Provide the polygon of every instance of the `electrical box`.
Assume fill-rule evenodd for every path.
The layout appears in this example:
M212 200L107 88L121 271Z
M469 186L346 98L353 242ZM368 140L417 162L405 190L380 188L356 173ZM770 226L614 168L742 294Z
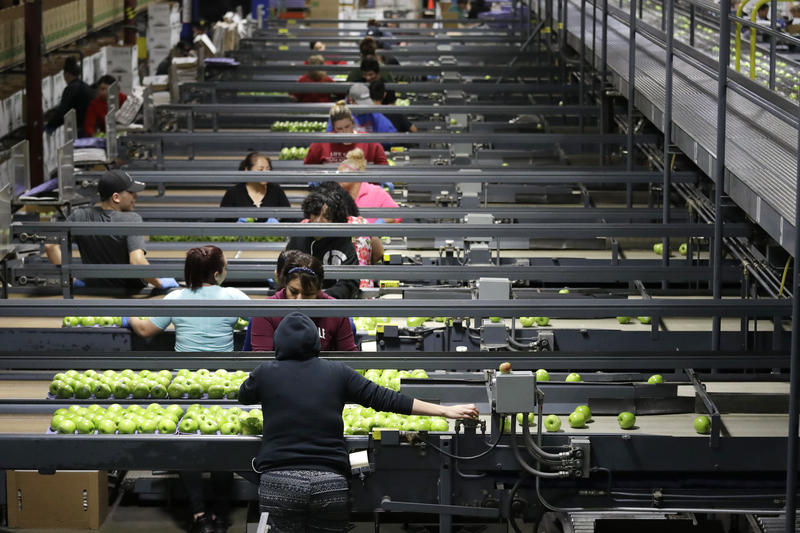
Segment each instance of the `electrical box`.
M497 413L502 415L534 411L535 397L535 378L532 371L514 371L507 373L496 372L493 391L494 408Z

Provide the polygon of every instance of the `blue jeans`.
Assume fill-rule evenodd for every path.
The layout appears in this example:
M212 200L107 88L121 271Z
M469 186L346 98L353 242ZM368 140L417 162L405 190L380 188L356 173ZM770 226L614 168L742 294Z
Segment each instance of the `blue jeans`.
M349 526L349 488L347 479L341 474L321 470L307 469L305 470L273 470L262 473L259 488L260 512L269 512L269 524L273 533L336 532L346 532Z

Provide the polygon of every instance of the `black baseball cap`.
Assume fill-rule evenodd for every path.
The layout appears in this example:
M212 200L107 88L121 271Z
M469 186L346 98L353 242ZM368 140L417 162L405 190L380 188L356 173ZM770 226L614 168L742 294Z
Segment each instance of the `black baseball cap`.
M106 171L101 177L98 184L98 191L101 199L106 199L110 197L115 193L119 193L124 191L135 192L139 192L145 190L145 183L136 181L126 172L118 169Z

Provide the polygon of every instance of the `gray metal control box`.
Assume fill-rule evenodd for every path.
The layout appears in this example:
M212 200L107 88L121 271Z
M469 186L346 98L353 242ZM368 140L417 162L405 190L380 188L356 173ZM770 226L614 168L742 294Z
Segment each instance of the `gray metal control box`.
M504 373L496 372L495 377L494 391L495 399L495 411L500 414L508 414L524 412L533 412L535 400L535 379L533 371L513 371L509 373Z

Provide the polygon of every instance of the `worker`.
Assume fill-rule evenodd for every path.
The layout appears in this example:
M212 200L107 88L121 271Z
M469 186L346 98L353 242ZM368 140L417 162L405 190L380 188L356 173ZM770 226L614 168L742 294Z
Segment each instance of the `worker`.
M322 103L331 102L330 93L290 93L290 100L301 103ZM334 81L331 77L327 75L325 71L317 69L312 69L298 79L297 83L333 83ZM326 63L322 55L314 55L309 57L305 64L312 66L321 66Z
M285 193L279 183L262 181L239 183L226 190L219 207L261 208L282 207L290 207L290 203ZM250 152L242 161L239 166L239 171L250 171L263 172L272 170L271 159L267 156L259 152ZM254 220L258 222L278 222L277 218L270 217ZM248 217L241 217L239 221L246 222Z
M358 265L358 259L351 238L344 236L336 236L320 237L304 236L302 237L291 237L286 244L285 250L298 250L314 256L324 265ZM340 198L325 194L313 188L303 201L302 208L306 219L313 223L339 223L343 224L347 222L347 208ZM339 299L346 299L358 297L358 285L354 279L340 279L338 280L324 280L323 288L329 296Z
M123 327L130 327L137 335L147 338L162 332L172 323L175 328L175 352L232 352L234 347L233 332L239 317L153 317L149 318L125 317L121 320ZM187 288L170 292L163 300L249 300L248 296L237 288L221 286L227 274L227 260L221 249L212 245L189 249L186 254L184 273ZM211 477L214 499L211 513L203 500L202 470L178 472L188 496L192 515L192 525L190 531L197 533L214 533L218 531L227 531L234 474L230 472L212 472Z
M355 202L356 206L360 208L396 208L399 206L381 186L366 182L355 181L351 182L345 181L338 181L343 189L348 192ZM346 159L339 165L338 169L339 173L362 172L366 171L366 163L363 152L357 148L347 153ZM389 218L391 219L367 219L368 223L382 222L391 223L403 221L401 219Z
M104 172L97 185L101 203L99 207L86 207L73 210L66 219L68 222L113 223L123 223L134 226L142 222L141 216L134 212L137 196L145 187L144 183L133 180L127 172L118 169ZM77 243L81 259L84 264L118 264L147 265L144 235L121 236L117 235L78 235L74 239ZM178 287L176 280L172 278L120 279L110 278L95 278L85 282L77 279L72 281L75 287L91 286L108 288L112 287L130 290L139 290L146 286L145 282L151 283L157 289L168 289ZM54 264L61 265L62 261L60 244L45 244L46 257Z
M396 133L397 131L392 122L385 116L381 113L363 113L354 116L355 128L365 133ZM365 84L361 83L355 83L351 87L348 93L348 103L356 105L374 105L370 95L369 87ZM332 122L329 119L327 127L328 132L333 130Z
M395 56L384 53L381 42L376 40L373 36L366 36L359 44L359 49L361 57L364 58L370 56L375 56L381 64L396 65L401 64Z
M377 105L394 105L396 98L394 91L388 92L382 80L375 80L369 84L369 94L371 102ZM408 120L404 114L400 113L382 113L393 125L397 132L409 132L414 133L418 132L417 127Z
M381 69L379 60L373 55L362 57L359 68L351 70L348 74L347 79L348 82L360 82L369 83L377 79L381 79L387 83L391 83L395 81L390 72Z
M95 136L96 132L105 132L105 119L108 112L108 88L117 81L112 75L104 75L96 82L96 97L91 101L87 111L84 123L84 132L87 137L91 137ZM127 98L123 92L119 91L117 97L117 110L123 105Z
M355 148L360 148L364 154L367 161L374 164L387 165L388 161L384 149L380 143L368 142L345 143L328 142L324 143L312 143L304 160L304 164L338 163L345 160L347 152ZM350 134L355 133L355 120L350 110L343 101L338 101L330 110L329 117L332 127L332 134L345 133Z
M346 531L349 525L348 482L351 470L343 432L342 410L345 404L359 404L377 410L419 415L440 416L455 419L478 417L478 409L472 404L445 406L421 401L371 382L341 362L319 358L321 343L316 323L301 313L293 312L282 320L274 335L275 359L260 364L240 387L238 401L244 405L260 404L263 412L263 439L259 453L252 462L254 469L261 474L259 490L260 511L268 513L269 526L276 531Z
M358 258L359 265L372 265L380 263L383 259L384 249L383 244L380 238L376 236L354 236L352 239ZM317 189L324 194L342 198L342 201L346 207L348 224L370 224L369 220L360 215L360 211L353 197L338 183L334 181L321 182ZM373 287L371 280L362 280L360 288ZM344 165L347 163L341 163L340 168ZM380 222L386 222L380 219Z
M94 95L93 89L81 79L82 72L81 67L75 57L70 56L65 59L63 67L63 75L66 85L62 93L60 102L45 126L45 131L50 134L63 124L66 113L71 109L75 110L79 137L84 137L84 128L79 127L85 123L87 112Z
M172 63L173 58L180 58L194 56L194 51L190 42L181 40L171 49L169 53L158 65L156 69L156 75L169 75L169 68ZM193 31L196 29L193 26Z
M297 250L286 250L281 270L276 276L282 288L268 299L310 300L323 299L334 299L321 289L325 280L323 265L317 258ZM325 317L313 319L318 331L322 351L357 351L358 349L354 341L353 331L349 317ZM284 317L276 317L253 317L248 329L250 346L253 351L274 351L275 333Z

